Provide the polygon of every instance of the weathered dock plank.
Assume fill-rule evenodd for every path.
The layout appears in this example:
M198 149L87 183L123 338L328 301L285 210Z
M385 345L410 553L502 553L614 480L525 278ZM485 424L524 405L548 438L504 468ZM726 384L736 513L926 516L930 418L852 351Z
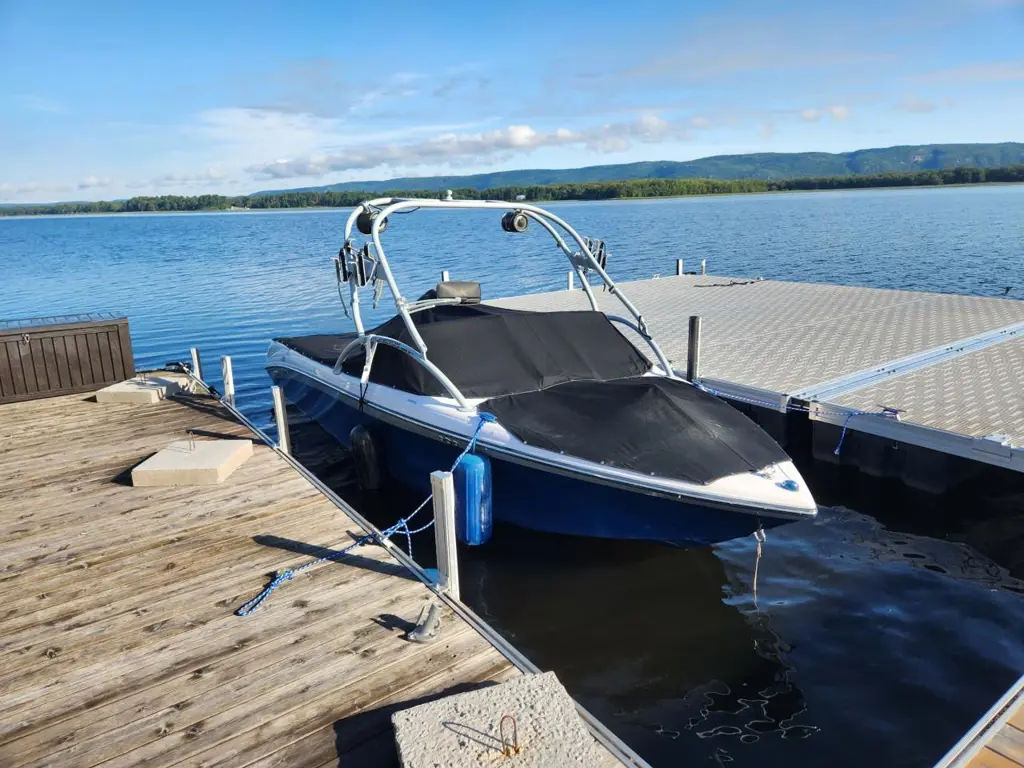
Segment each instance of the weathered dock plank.
M232 611L259 591L269 572L302 564L320 547L342 547L362 530L267 445L256 444L254 456L221 485L201 488L132 488L129 468L191 429L199 436L252 436L211 398L194 395L149 406L96 404L81 394L0 406L0 753L3 766L277 765L392 764L394 753L388 716L395 706L456 687L488 683L520 672L480 634L446 607L442 639L431 645L415 645L402 639L404 624L434 595L384 549L368 546L342 562L323 564L295 578L247 619L234 616Z

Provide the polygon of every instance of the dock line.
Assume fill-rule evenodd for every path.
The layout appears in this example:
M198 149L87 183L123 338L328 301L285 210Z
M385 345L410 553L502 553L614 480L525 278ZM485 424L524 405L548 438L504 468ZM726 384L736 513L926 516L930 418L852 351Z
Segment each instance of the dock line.
M411 543L413 535L429 529L435 524L433 519L424 525L414 530L409 529L409 522L433 499L433 493L429 493L411 514L398 520L395 524L382 531L368 533L343 549L309 561L293 569L286 569L277 572L273 578L256 597L244 604L235 611L236 616L245 617L257 610L275 590L298 574L323 563L337 561L356 548L371 542L381 543L397 533L405 535L410 558L412 554ZM490 413L480 413L477 426L465 449L456 458L448 472L453 472L464 457L475 450L479 434L486 423L497 422L496 418Z
M817 405L811 406L789 400L783 405L765 400L760 400L733 393L723 392L708 386L698 380L695 384L699 389L721 398L734 400L745 404L787 412L801 413L809 416L813 413L817 414L830 415L843 418L842 429L836 447L833 452L835 456L839 456L848 430L850 419L859 416L871 416L892 417L897 414L892 408L881 407L879 411L866 411L853 409L831 410Z

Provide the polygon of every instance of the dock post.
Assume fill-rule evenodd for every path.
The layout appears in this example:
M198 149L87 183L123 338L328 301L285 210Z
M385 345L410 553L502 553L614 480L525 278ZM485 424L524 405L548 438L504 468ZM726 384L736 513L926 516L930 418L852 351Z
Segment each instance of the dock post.
M695 382L699 377L701 322L701 316L690 316L689 323L688 344L686 378L691 382Z
M701 262L701 274L702 276L706 275L706 259L702 259Z
M224 400L234 407L235 401L235 386L233 376L233 370L231 356L222 356L221 361L224 396Z
M684 273L684 264L682 259L676 259L676 276L682 276Z
M574 271L567 271L567 290L574 290Z
M290 438L285 401L283 391L279 386L275 385L271 387L274 410L275 420L278 433L278 448L286 454L291 454L290 445Z
M433 495L433 506L435 525L435 537L439 587L445 590L454 600L460 600L459 577L456 541L454 480L451 472L435 471L430 476Z
M448 282L450 278L450 275L449 270L443 270L441 273L441 281L444 282Z
M200 354L198 349L194 347L190 348L192 367L192 372L193 376L201 381L203 381L201 366Z

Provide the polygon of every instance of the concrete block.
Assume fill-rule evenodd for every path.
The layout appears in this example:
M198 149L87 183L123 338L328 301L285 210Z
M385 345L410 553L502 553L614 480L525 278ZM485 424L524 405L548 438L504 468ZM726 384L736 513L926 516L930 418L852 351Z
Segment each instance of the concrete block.
M188 440L175 442L155 454L132 470L132 482L134 486L168 486L213 485L221 482L229 476L254 453L251 440L230 440L196 441L192 443Z
M117 383L97 391L95 396L98 403L115 403L148 404L156 403L180 391L184 385L184 379L163 376L138 377Z
M550 768L554 766L595 766L601 764L603 754L577 714L572 700L553 672L537 675L524 675L499 685L451 696L394 713L392 717L402 768L478 768L497 760L504 766L523 768ZM501 718L511 714L517 721L519 753L503 759L499 729ZM511 733L510 723L506 720L506 737Z

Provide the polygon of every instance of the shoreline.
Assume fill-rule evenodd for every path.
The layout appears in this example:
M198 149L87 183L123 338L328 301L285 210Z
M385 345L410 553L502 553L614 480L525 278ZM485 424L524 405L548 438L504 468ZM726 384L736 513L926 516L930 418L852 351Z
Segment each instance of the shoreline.
M548 205L566 203L589 203L731 197L741 196L806 194L848 192L867 192L885 190L917 190L949 188L1019 186L1024 185L1024 181L988 181L943 184L913 185L881 185L828 188L739 191L643 196L626 196L599 198L539 199L520 201L506 201L512 206L516 202ZM216 208L157 211L131 211L3 214L4 205L0 203L0 220L11 219L92 218L160 216L204 214L251 214L322 211L352 210L356 205L328 206L324 205L241 208ZM43 206L51 204L16 204L8 204L10 208L36 205ZM369 199L375 193L366 193Z

